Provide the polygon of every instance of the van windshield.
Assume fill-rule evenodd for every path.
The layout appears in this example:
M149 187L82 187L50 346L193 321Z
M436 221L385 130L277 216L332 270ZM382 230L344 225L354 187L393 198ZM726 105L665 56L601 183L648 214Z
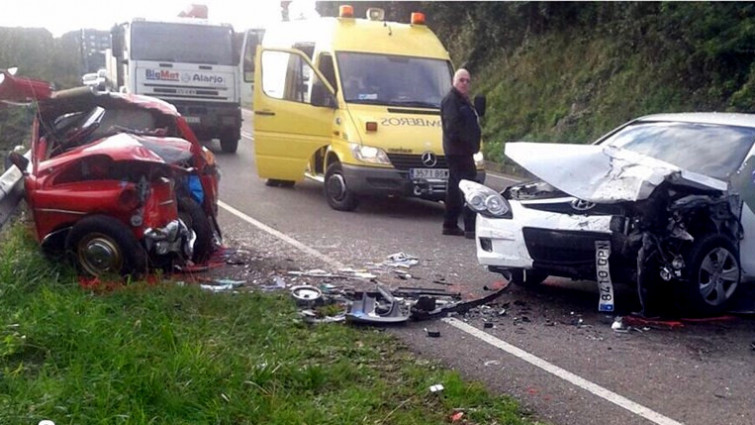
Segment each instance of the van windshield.
M379 105L434 108L440 108L441 100L450 89L452 77L452 68L449 61L438 59L350 52L340 52L336 54L339 69L340 81L344 99L348 103L373 104Z

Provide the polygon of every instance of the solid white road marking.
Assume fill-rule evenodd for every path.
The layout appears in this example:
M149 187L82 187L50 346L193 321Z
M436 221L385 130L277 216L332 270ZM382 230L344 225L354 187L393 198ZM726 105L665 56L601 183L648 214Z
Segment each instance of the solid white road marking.
M240 211L221 201L218 201L218 205L229 212L248 223L289 244L295 248L305 253L315 257L336 268L337 269L342 269L346 268L344 264L323 254L316 250L292 238L287 235L268 226L263 223L248 216Z
M529 353L461 321L453 318L445 318L441 320L452 326L512 355L552 374L595 395L621 407L658 425L684 425L680 422L676 421L639 404L570 372Z

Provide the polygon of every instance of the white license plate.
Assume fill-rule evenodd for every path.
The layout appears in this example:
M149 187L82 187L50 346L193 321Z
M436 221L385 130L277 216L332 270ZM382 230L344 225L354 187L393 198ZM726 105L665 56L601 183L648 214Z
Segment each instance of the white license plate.
M188 123L192 123L199 124L200 122L200 118L198 117L188 116L184 116L185 121Z
M418 179L441 180L448 180L449 173L448 169L437 169L415 168L411 168L409 173L411 179Z
M609 259L611 252L611 248L610 241L595 241L596 259L596 274L599 290L599 311L604 312L614 312L614 295L613 286L610 274L610 266Z

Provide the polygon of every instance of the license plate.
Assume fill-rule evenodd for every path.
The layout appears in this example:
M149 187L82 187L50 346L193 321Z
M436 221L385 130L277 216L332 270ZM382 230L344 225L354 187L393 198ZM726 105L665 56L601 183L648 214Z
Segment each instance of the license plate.
M199 124L200 122L200 118L198 117L188 116L184 116L185 121L188 123L192 123Z
M411 168L409 173L411 179L418 179L441 180L447 180L449 175L448 169L437 169L415 168Z
M610 268L609 259L611 252L611 246L609 241L595 241L596 274L599 291L599 311L604 312L614 312L614 295L613 286L610 274Z

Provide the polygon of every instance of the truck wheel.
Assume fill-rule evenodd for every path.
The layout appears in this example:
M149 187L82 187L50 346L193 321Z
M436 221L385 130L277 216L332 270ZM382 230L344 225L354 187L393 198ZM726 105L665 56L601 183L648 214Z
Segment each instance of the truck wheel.
M740 288L741 270L739 258L737 251L732 242L722 235L712 234L707 236L697 239L687 255L685 273L687 280L681 288L684 304L679 307L685 314L709 316L721 314L730 306Z
M137 278L144 274L147 268L147 253L127 226L114 218L102 215L95 215L84 218L74 225L66 239L66 250L71 254L80 273L90 276L99 277L110 274L127 275Z
M232 131L221 133L220 139L220 143L222 151L226 153L235 153L237 150L239 138L238 132Z
M503 275L506 277L513 283L519 286L530 288L534 287L542 283L548 276L548 275L542 272L534 270L514 269L508 272L509 276Z
M195 239L193 245L193 251L191 260L195 263L202 263L208 260L213 251L213 237L212 228L208 217L200 205L194 200L186 196L178 196L178 213L179 217L190 230L194 233Z
M328 166L325 177L324 193L329 204L333 209L341 211L353 211L358 205L358 200L352 191L348 187L344 178L341 163L335 162Z

